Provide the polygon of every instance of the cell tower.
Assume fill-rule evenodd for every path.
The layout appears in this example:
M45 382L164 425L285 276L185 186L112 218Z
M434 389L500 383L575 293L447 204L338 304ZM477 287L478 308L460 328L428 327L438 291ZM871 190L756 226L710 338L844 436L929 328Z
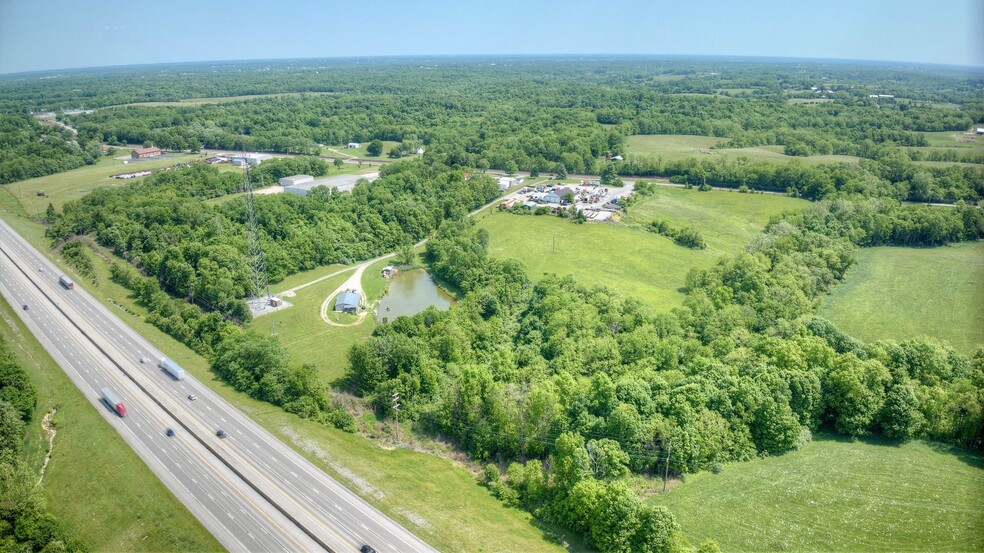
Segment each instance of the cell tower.
M269 288L268 278L255 209L254 198L249 172L250 163L244 154L243 159L245 171L244 185L247 235L247 252L252 280L251 298L247 301L254 315L273 303Z

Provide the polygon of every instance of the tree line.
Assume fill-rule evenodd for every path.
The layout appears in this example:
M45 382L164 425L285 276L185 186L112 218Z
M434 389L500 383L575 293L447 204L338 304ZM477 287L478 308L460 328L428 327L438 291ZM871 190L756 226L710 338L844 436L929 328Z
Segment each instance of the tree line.
M43 486L39 483L37 474L21 457L27 424L32 422L38 398L38 392L26 371L19 365L7 344L0 340L0 549L7 551L30 552L86 552L89 548L82 540L72 534L47 509Z
M938 235L909 232L912 221L922 219L930 208L880 199L840 200L815 203L802 212L778 218L741 254L724 258L712 268L689 273L684 307L654 314L648 306L605 287L584 288L571 277L548 276L532 284L520 263L488 256L489 235L468 222L446 222L428 245L427 257L436 276L461 288L464 298L447 312L433 309L378 327L370 339L351 348L349 380L354 391L366 397L383 416L392 416L391 395L401 394L401 419L415 422L417 429L451 440L475 459L511 464L503 481L489 470L485 480L496 495L576 532L601 551L672 550L678 543L671 515L643 510L617 484L630 472L661 476L665 465L675 475L798 448L820 429L849 436L878 435L900 440L925 438L979 449L984 441L984 349L968 358L933 340L881 341L869 345L849 337L815 314L821 296L842 279L858 246L892 243L931 245L942 243ZM974 240L984 235L984 220L977 208L935 209L946 221L951 240ZM639 538L659 535L657 544L641 545ZM612 516L613 502L625 505L622 516Z
M877 159L864 159L857 165L846 163L828 163L809 165L797 162L780 163L716 156L665 162L660 158L652 158L632 156L616 165L619 174L627 176L663 176L676 183L785 192L792 196L815 200L829 199L840 196L880 197L919 202L975 202L984 197L984 168L962 166L928 167L915 164L902 149L894 149Z
M94 143L84 138L78 139L67 129L53 125L44 125L33 117L17 114L0 114L0 184L4 184L71 170L85 165L94 163L101 153L98 143Z

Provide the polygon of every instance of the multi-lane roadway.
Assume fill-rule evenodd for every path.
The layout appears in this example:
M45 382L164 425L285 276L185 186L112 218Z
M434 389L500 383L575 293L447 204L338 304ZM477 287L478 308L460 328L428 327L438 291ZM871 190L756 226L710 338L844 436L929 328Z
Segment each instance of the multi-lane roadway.
M429 545L361 499L191 376L176 382L157 365L164 355L78 285L69 291L58 283L59 270L4 222L0 221L0 292L17 310L24 322L93 405L154 472L227 549L234 551L357 551L367 543L380 552L435 551ZM101 399L100 388L112 387L127 406L128 416L120 418ZM165 435L168 428L175 430L174 437ZM224 430L225 438L217 437L217 430Z

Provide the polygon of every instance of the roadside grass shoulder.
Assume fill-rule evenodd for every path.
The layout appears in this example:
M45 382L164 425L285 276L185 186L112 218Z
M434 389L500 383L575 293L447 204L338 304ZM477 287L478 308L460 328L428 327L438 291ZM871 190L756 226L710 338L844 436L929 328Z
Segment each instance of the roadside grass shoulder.
M930 336L948 342L960 352L970 355L977 346L984 346L984 240L934 248L881 247L861 249L857 255L857 264L847 271L845 282L837 286L823 302L820 313L846 332L862 340L871 341L883 339L901 340L924 336Z
M984 551L984 472L980 457L966 451L937 444L916 442L900 445L879 440L851 441L837 437L820 435L801 450L726 466L720 474L704 472L692 476L666 493L649 497L649 503L667 506L676 517L688 539L695 543L714 538L724 551Z
M39 403L26 435L23 459L38 471L47 451L47 436L41 425L41 418L54 407L58 409L52 420L57 430L51 457L42 483L49 510L95 551L223 551L222 546L157 478L114 429L105 422L4 301L0 301L0 334L31 377L39 392Z

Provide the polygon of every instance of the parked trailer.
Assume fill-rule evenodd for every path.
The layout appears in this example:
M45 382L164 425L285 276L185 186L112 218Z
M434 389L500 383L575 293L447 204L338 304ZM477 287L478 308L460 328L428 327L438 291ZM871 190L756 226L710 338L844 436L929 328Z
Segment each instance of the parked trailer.
M73 289L75 285L74 281L65 275L61 275L59 278L59 283L67 289Z
M100 390L104 399L117 413L121 417L125 417L127 414L126 408L120 399L113 390L107 387L105 387Z
M180 380L184 379L186 374L183 368L173 361L166 357L159 360L159 367L162 368L176 380Z

